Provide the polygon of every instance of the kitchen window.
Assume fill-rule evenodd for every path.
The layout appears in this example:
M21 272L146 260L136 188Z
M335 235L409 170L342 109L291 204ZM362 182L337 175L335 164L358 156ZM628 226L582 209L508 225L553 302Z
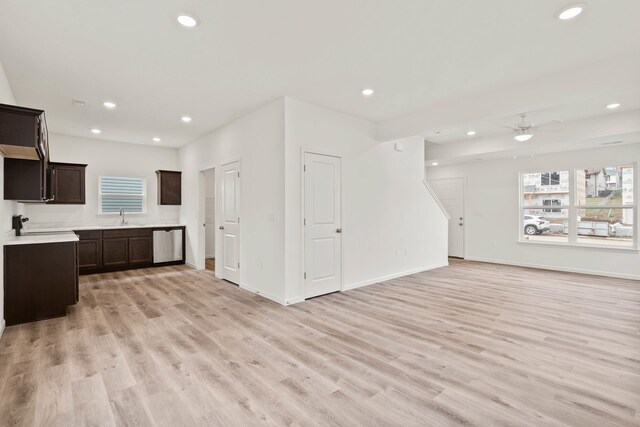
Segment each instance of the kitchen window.
M99 214L118 214L122 208L127 213L146 213L146 179L138 177L99 176Z
M637 164L624 164L612 166L607 166L550 172L529 172L520 174L520 242L561 243L579 246L637 249L637 224L638 220L636 188Z

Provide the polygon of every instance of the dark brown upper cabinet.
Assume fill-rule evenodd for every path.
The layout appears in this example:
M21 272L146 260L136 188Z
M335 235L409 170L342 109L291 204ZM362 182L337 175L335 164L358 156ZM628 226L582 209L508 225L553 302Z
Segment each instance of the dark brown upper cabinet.
M85 204L85 178L86 164L57 163L51 162L49 165L49 180L51 187L50 193L52 199L47 203L54 204Z
M39 161L48 158L48 135L44 111L40 110L3 104L0 104L0 153L7 158L30 160Z
M159 170L155 172L157 173L158 201L158 205L181 205L181 172L177 171Z
M48 136L44 111L21 107L0 104L0 153L5 157L4 178L4 199L29 202L42 202L50 198L48 181Z

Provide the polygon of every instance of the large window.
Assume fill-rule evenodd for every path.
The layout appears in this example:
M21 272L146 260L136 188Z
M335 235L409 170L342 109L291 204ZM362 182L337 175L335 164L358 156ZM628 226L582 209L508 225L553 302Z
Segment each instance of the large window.
M100 176L99 179L99 214L117 214L122 208L127 213L146 213L146 182L145 178L135 177Z
M564 243L591 246L605 246L623 248L637 248L636 236L637 218L637 199L635 195L636 164L570 170L530 172L521 174L520 225L521 241L534 242Z

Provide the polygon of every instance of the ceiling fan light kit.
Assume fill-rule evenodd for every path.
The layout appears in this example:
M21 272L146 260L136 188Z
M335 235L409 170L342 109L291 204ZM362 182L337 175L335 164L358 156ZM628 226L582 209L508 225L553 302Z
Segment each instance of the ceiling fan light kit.
M518 142L525 142L529 140L533 137L533 135L527 132L523 132L514 136L514 139Z

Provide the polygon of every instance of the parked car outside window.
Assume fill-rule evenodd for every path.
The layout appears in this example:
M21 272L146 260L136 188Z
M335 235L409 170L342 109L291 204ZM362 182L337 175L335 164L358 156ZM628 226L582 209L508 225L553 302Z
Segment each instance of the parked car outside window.
M540 234L550 229L550 222L539 216L525 215L524 218L524 233L527 235L531 235Z

